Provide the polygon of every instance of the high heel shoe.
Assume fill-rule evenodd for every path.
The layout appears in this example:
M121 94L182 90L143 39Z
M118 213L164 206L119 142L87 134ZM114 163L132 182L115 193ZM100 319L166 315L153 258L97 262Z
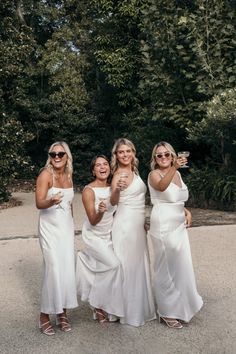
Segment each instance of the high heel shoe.
M98 320L99 323L104 323L108 322L108 319L104 313L103 310L99 309L96 309L96 307L93 311L93 318L94 320Z
M170 328L179 329L183 328L183 325L176 319L170 318L160 317L159 315L159 323L163 322Z
M50 336L55 335L55 332L50 322L51 321L49 321L42 323L39 319L39 328L43 334L48 335L46 336Z
M65 332L68 332L72 330L72 328L65 313L61 314L63 315L57 315L56 318L56 325L58 325L61 330Z

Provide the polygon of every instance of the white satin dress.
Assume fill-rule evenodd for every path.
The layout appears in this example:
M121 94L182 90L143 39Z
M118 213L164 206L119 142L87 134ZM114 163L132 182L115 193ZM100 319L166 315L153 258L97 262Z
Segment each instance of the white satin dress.
M125 190L120 192L120 198L114 220L112 232L113 245L115 253L121 262L124 274L123 290L124 294L124 308L125 312L124 317L120 318L121 324L128 324L134 326L142 326L145 322L156 318L150 275L150 267L146 233L144 229L145 213L145 199L146 187L143 181L138 175L134 174L133 181Z
M104 213L103 217L99 223L94 226L90 224L88 217L83 224L82 236L85 246L83 251L78 252L77 259L76 272L77 292L82 301L88 302L92 308L102 309L108 313L110 318L120 317L124 315L123 296L122 284L123 280L123 275L120 262L114 252L111 237L111 230L113 221L113 217L116 207L110 205L109 201L111 192L109 187L94 187L86 186L94 191L95 199L95 208L97 209L102 197L107 199L108 207L108 211Z
M193 267L188 235L185 223L184 203L188 198L188 190L182 179L180 173L181 187L171 182L165 191L161 192L155 189L148 182L153 207L150 219L150 229L149 231L153 247L154 255L154 268L153 277L154 293L158 308L158 312L161 317L165 317L174 318L188 322L199 311L203 304L202 298L197 291Z
M39 219L39 240L43 255L44 265L44 272L41 299L41 312L48 314L58 314L62 313L64 309L74 308L78 306L76 290L75 273L74 244L74 225L71 210L71 205L74 195L73 188L59 188L53 187L48 190L48 198L60 191L64 194L60 205L54 205L49 208L40 210Z

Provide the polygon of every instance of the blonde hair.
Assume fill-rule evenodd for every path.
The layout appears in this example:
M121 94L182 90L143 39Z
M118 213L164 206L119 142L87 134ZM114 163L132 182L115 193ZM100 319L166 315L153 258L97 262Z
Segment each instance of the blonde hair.
M138 164L139 162L135 155L136 155L136 150L134 144L129 140L125 138L120 138L115 141L115 142L112 149L111 164L111 173L112 175L115 173L119 166L119 163L117 157L117 151L121 145L125 145L129 146L132 150L133 154L133 159L132 157L131 165L132 171L134 171L137 175L138 173Z
M67 143L63 141L58 141L54 143L49 147L48 153L52 151L55 146L60 146L63 148L67 155L67 162L65 168L65 173L70 181L72 181L73 167L73 160L71 152L69 147ZM53 167L51 163L51 159L49 155L48 158L44 167L44 169L48 170L51 173L53 173Z
M171 154L173 159L174 158L176 157L176 153L173 147L168 142L162 141L158 143L154 146L152 153L150 166L152 171L156 169L160 167L159 166L157 162L156 156L156 151L158 147L162 146L165 147Z

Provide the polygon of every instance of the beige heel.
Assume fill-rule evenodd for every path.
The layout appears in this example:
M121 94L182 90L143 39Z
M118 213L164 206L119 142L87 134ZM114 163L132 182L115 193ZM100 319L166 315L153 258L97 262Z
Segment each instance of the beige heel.
M161 317L159 315L159 323L163 322L170 328L179 329L183 328L183 325L176 319Z

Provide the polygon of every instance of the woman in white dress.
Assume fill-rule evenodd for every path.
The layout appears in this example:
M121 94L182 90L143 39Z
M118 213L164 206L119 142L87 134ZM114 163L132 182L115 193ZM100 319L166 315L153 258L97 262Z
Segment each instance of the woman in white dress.
M199 311L203 303L201 296L197 292L189 242L188 235L186 228L190 226L191 222L191 213L184 207L184 203L188 198L188 190L182 179L180 173L176 170L186 163L186 158L180 157L176 157L176 154L172 146L166 142L159 142L153 149L151 165L152 170L149 175L148 181L153 208L151 213L150 224L150 235L152 242L154 253L154 275L153 280L155 297L158 307L159 319L165 322L168 327L179 329L183 327L181 322L189 322L194 315Z
M82 301L88 302L93 310L93 317L101 323L114 320L124 315L122 284L123 277L120 262L114 253L111 237L111 231L115 209L110 203L110 186L107 180L110 175L110 167L109 162L104 155L99 155L92 160L91 167L91 171L95 180L83 188L82 199L87 216L82 229L82 237L85 247L83 251L78 252L76 270L77 292Z
M132 142L127 139L121 138L116 141L112 150L112 159L111 166L113 175L112 186L111 205L118 205L114 220L112 231L112 235L114 251L121 262L124 274L123 290L124 294L124 316L119 320L123 324L127 324L135 326L142 326L145 322L156 318L150 276L150 271L149 258L147 246L146 232L144 228L145 216L145 200L146 186L138 174L137 166L138 161L135 155L136 151Z
M75 274L74 249L74 226L72 212L72 201L74 195L72 177L72 158L70 150L68 146L65 142L56 142L49 147L48 159L44 168L37 178L36 187L36 207L40 209L39 220L39 239L43 256L44 264L44 273L41 298L41 310L39 324L42 333L50 336L56 334L51 324L49 315L56 314L56 322L62 331L67 332L71 330L71 326L66 315L66 309L78 307L76 291Z

